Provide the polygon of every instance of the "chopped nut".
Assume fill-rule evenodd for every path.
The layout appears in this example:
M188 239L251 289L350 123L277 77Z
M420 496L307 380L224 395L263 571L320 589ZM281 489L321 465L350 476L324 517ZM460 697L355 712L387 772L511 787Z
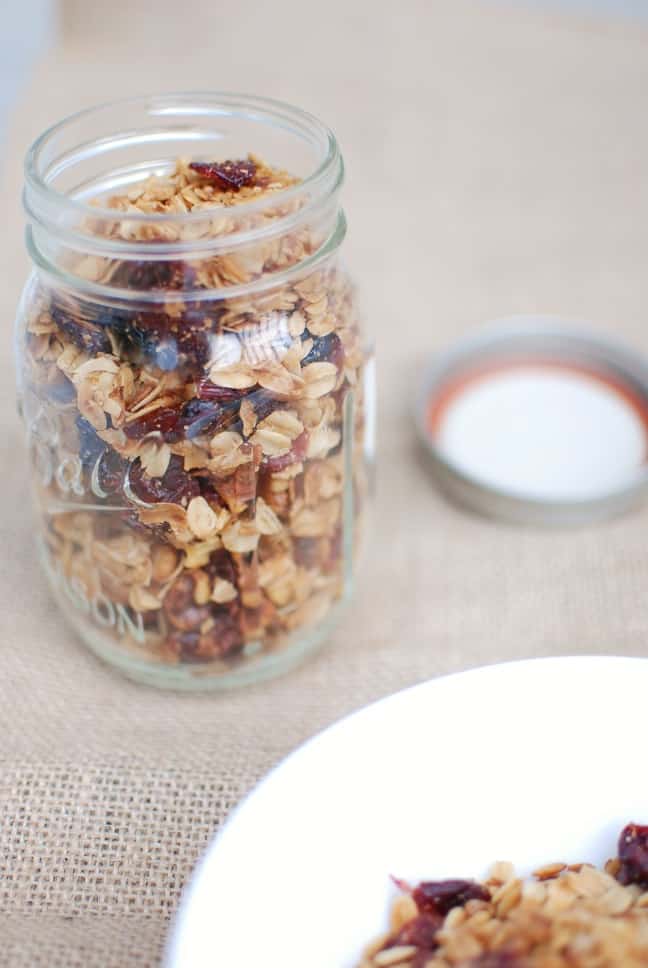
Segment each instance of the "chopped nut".
M152 552L152 576L153 580L159 583L164 583L172 576L176 568L178 561L178 556L176 551L167 545L161 545L154 548Z
M193 572L194 586L194 600L197 605L205 605L211 599L211 585L209 577L205 571L198 569Z
M257 423L257 419L253 404L245 398L241 403L239 410L239 415L242 423L242 427L244 436L249 437L253 432Z

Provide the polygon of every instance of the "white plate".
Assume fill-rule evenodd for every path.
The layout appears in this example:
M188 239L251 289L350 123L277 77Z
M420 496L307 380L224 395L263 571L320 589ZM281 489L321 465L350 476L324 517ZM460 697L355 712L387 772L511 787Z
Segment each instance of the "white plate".
M617 834L627 821L648 822L648 784L645 777L645 712L648 693L648 660L582 657L535 660L488 667L429 682L387 698L347 718L308 742L273 771L235 812L208 851L185 894L166 959L171 968L248 968L254 965L301 968L352 968L365 944L385 927L388 907L396 892L388 875L409 879L482 876L494 859L512 860L522 872L554 860L602 862L614 853Z

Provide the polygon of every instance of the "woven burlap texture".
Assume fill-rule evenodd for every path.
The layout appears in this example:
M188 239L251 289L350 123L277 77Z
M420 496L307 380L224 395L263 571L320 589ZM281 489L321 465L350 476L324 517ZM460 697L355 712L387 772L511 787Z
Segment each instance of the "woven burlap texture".
M330 1L323 16L296 0L230 5L115 2L71 5L64 38L39 68L14 117L4 168L0 303L6 322L0 389L3 423L0 585L3 669L0 679L0 963L16 968L115 968L156 965L182 888L207 842L232 807L272 765L303 740L347 712L410 683L468 666L534 655L613 652L642 655L648 639L648 514L645 510L597 527L549 532L500 525L461 513L438 496L419 457L410 418L411 390L426 356L486 319L526 310L556 311L608 327L647 350L648 134L644 120L648 85L648 31L635 24L546 14L531 5L480 0L414 0L405 4ZM86 104L161 87L242 89L295 101L328 120L340 137L347 161L348 258L362 287L366 314L378 343L379 417L379 480L371 537L354 606L324 652L289 677L224 697L163 694L128 683L80 648L51 603L32 548L22 433L15 413L9 327L27 267L19 199L24 148L48 123Z

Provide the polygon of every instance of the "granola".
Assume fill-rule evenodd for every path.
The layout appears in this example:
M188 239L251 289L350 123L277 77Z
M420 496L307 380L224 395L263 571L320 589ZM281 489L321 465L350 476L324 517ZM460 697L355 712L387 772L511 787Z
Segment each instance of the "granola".
M366 487L364 460L364 402L367 352L361 336L353 288L346 273L331 259L275 285L271 277L299 264L321 246L319 230L297 222L290 231L264 236L268 224L300 209L300 197L282 197L298 180L251 155L245 160L179 161L171 174L153 175L123 195L98 201L116 217L89 219L82 231L118 242L196 242L196 258L163 258L157 245L150 260L86 255L76 261L73 272L91 283L90 294L38 283L29 303L23 382L47 565L61 598L112 645L160 663L209 663L217 671L285 646L294 632L320 621L348 590L348 545L355 540ZM250 230L261 233L249 244L199 255L200 241ZM124 292L122 299L93 296L93 285ZM245 204L274 195L277 203L259 212ZM205 218L177 225L173 216L190 211ZM240 287L266 280L251 293ZM141 218L169 214L169 221Z
M484 883L456 880L422 883L413 889L398 881L404 892L393 904L390 931L369 947L359 968L452 968L615 968L637 968L648 963L648 827L629 823L619 836L618 857L608 862L602 871L589 864L550 863L535 871L531 879L517 878L511 864L498 862Z

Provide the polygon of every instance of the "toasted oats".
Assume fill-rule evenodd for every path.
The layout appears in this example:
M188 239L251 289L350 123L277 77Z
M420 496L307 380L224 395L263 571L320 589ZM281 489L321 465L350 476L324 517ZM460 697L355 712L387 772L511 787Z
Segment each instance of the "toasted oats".
M291 337L296 338L301 337L306 327L306 320L304 314L299 311L292 312L288 319L288 329Z
M146 585L150 582L152 571L152 566L147 543L133 534L124 533L115 537L102 540L94 540L90 546L93 559L100 569L109 573L120 581L127 585Z
M223 431L212 438L209 445L210 458L206 466L214 473L228 474L234 471L241 465L249 462L249 455L242 449L243 439L240 434L233 431Z
M407 891L393 905L390 931L367 948L359 968L376 968L393 962L408 968L579 968L609 968L616 965L637 968L648 963L648 908L639 885L622 886L608 873L586 865L546 864L527 882L514 878L510 864L495 864L485 886L463 881L436 882ZM647 829L629 825L645 839ZM618 875L623 864L608 864ZM638 855L629 853L631 865ZM466 900L471 893L483 895Z
M209 538L218 532L218 520L217 516L207 502L203 497L195 497L190 502L187 508L186 520L189 527L198 540L204 540Z
M251 438L251 443L260 447L264 455L271 457L278 457L288 454L291 449L292 442L290 437L278 431L265 427L259 427Z
M171 451L169 445L162 441L157 439L147 438L139 446L137 453L143 468L149 477L162 477L166 472L168 468L171 455Z
M380 952L375 955L372 963L380 968L386 968L389 966L401 965L410 960L418 952L414 946L408 945L394 947Z
M301 391L304 385L304 381L302 376L291 372L285 367L285 357L282 364L266 364L256 367L255 372L256 380L261 387L270 391L281 398L290 399L296 397Z
M325 458L332 451L339 446L341 439L341 432L337 429L328 426L324 424L315 428L309 436L306 455L310 460L317 460Z
M303 367L302 374L306 384L304 390L304 395L310 399L317 399L331 392L335 387L337 380L337 370L334 364L327 362L316 362Z
M211 382L220 387L235 389L248 389L254 386L257 381L256 376L252 368L243 364L238 364L227 366L221 366L218 362L209 369L209 378Z
M187 524L186 510L180 505L164 502L160 502L149 508L138 509L139 520L145 525L168 525L175 537L182 543L188 543L194 539L193 533Z
M215 535L208 540L191 544L184 549L185 553L185 561L186 569L190 571L195 568L207 567L211 554L222 546L222 541L219 535Z
M335 316L329 313L315 318L309 318L308 325L309 332L318 337L322 337L328 335L336 330L336 325L337 321Z
M291 525L292 533L298 537L311 538L329 534L338 522L340 517L341 509L339 500L335 498L327 501L323 501L315 508L300 505L296 503L291 519Z
M533 872L533 876L541 881L553 878L564 871L567 866L563 863L558 862L558 863L547 864ZM506 881L508 878L504 878Z
M256 514L255 521L256 527L260 534L265 535L275 535L279 533L283 530L283 526L280 520L272 509L264 500L263 498L259 497L256 503Z
M129 603L134 610L141 612L154 611L160 609L161 605L161 599L145 587L136 586L130 589L129 596Z
M222 535L223 544L228 551L240 553L252 552L256 549L259 539L259 534L253 522L249 522L239 519L226 527Z
M218 604L225 604L233 601L237 598L238 593L235 585L226 579L220 578L215 578L211 593L211 600Z
M279 607L285 606L296 597L297 568L294 561L290 555L286 554L269 559L259 567L259 583L273 603Z

